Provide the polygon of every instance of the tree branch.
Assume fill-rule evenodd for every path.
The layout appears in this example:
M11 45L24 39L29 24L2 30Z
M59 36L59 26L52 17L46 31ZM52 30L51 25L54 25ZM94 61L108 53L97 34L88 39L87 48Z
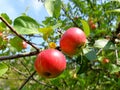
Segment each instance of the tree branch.
M15 55L7 56L1 56L0 58L0 62L3 61L13 59L14 59L23 57L36 55L40 52L36 51L32 51L34 52L24 53Z
M35 75L36 71L34 71L23 83L18 90L22 90L22 89L31 78Z
M6 24L7 27L16 35L22 39L27 43L32 46L32 47L36 49L37 52L39 52L39 49L35 46L29 41L26 39L20 34L18 34L14 28L2 17L0 16L1 21Z

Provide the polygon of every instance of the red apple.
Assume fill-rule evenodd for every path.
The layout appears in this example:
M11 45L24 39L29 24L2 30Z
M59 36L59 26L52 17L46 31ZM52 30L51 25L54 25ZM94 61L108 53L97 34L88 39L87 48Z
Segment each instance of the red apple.
M64 55L59 51L55 49L48 49L44 50L38 54L38 55L35 61L34 66L39 75L46 78L54 78L61 74L65 69L66 67L66 59Z
M72 56L76 54L79 48L81 48L81 46L84 46L86 42L86 36L84 32L79 28L75 27L71 27L73 28L69 28L62 36L60 40L60 47L62 51L70 56Z
M22 43L22 48L25 49L26 49L28 44L24 41Z

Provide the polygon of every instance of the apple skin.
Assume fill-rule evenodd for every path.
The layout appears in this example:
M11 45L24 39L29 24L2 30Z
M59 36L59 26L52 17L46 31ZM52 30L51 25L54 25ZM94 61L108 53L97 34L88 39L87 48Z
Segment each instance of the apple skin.
M60 40L60 47L63 52L70 56L71 56L75 55L80 47L85 45L86 41L86 36L84 32L79 28L75 27L72 27L68 29L62 36Z
M45 78L54 78L58 76L65 70L66 66L66 59L64 55L59 51L55 49L48 49L44 50L38 54L37 58L36 59L34 65L35 69L38 73L39 75Z

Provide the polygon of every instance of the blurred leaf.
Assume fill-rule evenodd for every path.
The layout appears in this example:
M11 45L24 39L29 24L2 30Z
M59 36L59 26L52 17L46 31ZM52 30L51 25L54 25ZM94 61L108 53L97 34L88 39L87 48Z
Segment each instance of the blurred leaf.
M15 37L11 39L10 38L10 42L11 46L17 49L17 51L21 51L22 49L22 39L18 38L20 37Z
M8 66L6 64L2 63L0 63L0 76L1 76L7 72L8 68Z
M17 17L14 21L14 27L19 34L39 34L38 30L39 26L38 22L36 21L32 18L28 16L19 16L21 17Z
M56 29L60 27L61 25L62 27L62 23L58 23L51 28Z
M97 58L97 56L95 50L85 49L83 51L85 55L85 57L89 60L96 60Z
M77 62L81 62L79 63L80 65L80 67L78 71L77 70L77 74L80 74L86 72L88 69L88 59L87 61L86 57L82 56L78 56L77 58Z
M54 1L56 0L45 0L44 4L46 9L48 13L51 17L53 16L54 8Z
M110 10L106 11L106 13L110 13L115 12L120 13L120 9L113 9L115 10Z
M98 39L100 40L96 40L94 46L95 47L100 48L104 48L106 44L107 44L109 40L105 39Z
M53 16L57 18L60 16L60 12L62 3L61 0L45 0L44 5L48 13L52 18Z
M53 16L57 18L60 16L60 12L62 3L61 0L55 0L54 9Z
M109 40L105 46L104 45L104 50L108 50L114 48L110 46L115 45L110 41Z
M120 0L112 0L110 1L115 1L120 3Z
M85 20L81 20L81 21L83 28L84 31L87 37L88 36L90 35L90 29L88 24Z
M118 65L112 64L111 65L112 69L111 67L111 72L109 73L114 74L116 72L120 71L120 67L116 66Z
M47 40L48 36L49 37L53 30L52 27L47 27L45 28L40 28L38 29L40 33L44 34L43 35L43 39L46 40Z

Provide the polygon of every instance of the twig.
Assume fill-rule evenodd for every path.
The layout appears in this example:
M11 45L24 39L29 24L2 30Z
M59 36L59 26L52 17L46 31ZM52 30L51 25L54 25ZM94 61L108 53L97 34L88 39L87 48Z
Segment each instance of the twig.
M22 60L21 63L23 66L24 68L25 66L26 71L30 74L31 74L28 68L27 67L23 62Z
M12 32L23 40L34 48L35 48L38 53L39 51L40 50L29 41L26 39L20 34L18 34L14 28L2 17L0 15L0 20L1 18L2 22L6 24L6 25Z
M34 71L23 83L18 90L22 90L22 89L31 78L35 75L36 71Z
M28 76L14 67L11 66L12 69L22 75L26 77Z
M115 43L115 49L116 47L115 51L116 59L116 64L119 65L120 65L118 54L117 45Z
M11 80L27 80L24 78L11 78L5 77L7 78L3 77L0 77L0 79Z
M3 61L13 59L14 59L23 57L36 55L40 52L36 51L32 51L34 52L24 53L15 55L7 56L1 56L0 58L0 62Z
M99 55L103 49L102 48L95 54L98 55Z
M59 89L55 86L47 84L48 83L41 82L37 80L33 77L32 76L32 80L33 80L38 83L42 85L46 86L50 88L56 88L57 90Z
M71 20L72 20L72 21L76 27L79 27L77 23L73 20L67 12L63 4L62 5L62 9L67 17Z

